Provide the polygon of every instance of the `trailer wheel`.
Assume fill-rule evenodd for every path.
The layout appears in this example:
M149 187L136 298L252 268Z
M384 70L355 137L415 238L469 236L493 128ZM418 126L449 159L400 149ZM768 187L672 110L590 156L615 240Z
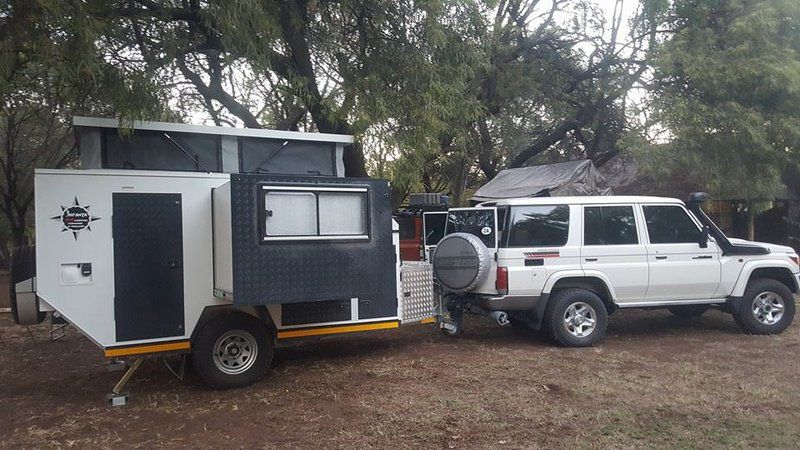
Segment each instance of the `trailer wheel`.
M26 304L27 309L23 308L22 315L18 306L16 288L17 283L36 277L36 258L35 246L21 246L14 249L11 257L10 270L10 305L13 319L17 324L26 325L30 325L41 323L46 318L46 313L38 311L38 300L30 303Z
M273 340L267 327L253 316L239 312L225 312L208 319L197 332L192 343L192 365L205 384L212 388L221 390L244 387L257 382L265 376L271 364L273 356Z

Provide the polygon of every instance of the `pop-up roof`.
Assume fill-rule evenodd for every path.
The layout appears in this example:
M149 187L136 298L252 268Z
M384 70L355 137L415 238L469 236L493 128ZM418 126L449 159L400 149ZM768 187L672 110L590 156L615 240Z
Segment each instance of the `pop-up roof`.
M352 136L332 134L193 125L174 123L135 121L120 128L120 120L84 117L75 117L73 123L77 136L82 168L133 169L234 173L247 172L285 174L344 176L343 151L345 146L352 144Z

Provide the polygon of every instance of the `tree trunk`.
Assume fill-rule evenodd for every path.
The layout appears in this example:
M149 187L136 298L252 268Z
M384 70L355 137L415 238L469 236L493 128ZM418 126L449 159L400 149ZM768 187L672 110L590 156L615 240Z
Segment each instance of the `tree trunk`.
M280 22L282 31L290 52L290 56L295 74L297 78L295 82L298 86L298 97L302 100L317 128L320 132L353 135L353 131L338 111L333 110L325 104L319 90L313 65L311 52L306 37L306 26L308 18L305 10L306 6L305 2L301 0L289 0L285 5L280 14ZM368 177L362 146L358 141L344 149L344 157L345 175L349 177Z
M753 211L752 206L749 206L747 213L747 239L751 241L755 241L755 214Z

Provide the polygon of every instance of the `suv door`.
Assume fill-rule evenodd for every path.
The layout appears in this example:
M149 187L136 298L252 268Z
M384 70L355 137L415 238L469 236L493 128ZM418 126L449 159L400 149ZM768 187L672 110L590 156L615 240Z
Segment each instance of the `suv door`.
M641 205L648 237L649 284L645 299L649 302L701 299L713 298L721 279L720 251L714 240L709 240L705 248L700 244L702 232L700 226L683 206L675 204L657 205Z
M610 282L614 290L616 303L622 303L644 300L648 284L648 255L643 236L639 235L633 204L626 205L584 205L583 210L583 245L581 249L581 267L586 271L597 271L603 274Z
M423 213L423 259L428 262L430 262L433 251L440 240L444 236L448 213L445 210L440 212L427 212Z

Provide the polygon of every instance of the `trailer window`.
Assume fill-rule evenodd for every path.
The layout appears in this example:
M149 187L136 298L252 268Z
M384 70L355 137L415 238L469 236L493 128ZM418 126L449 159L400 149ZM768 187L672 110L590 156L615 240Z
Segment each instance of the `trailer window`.
M317 235L317 211L315 194L308 192L292 192L277 191L265 193L266 236L274 236Z
M349 239L368 239L368 213L366 188L341 189L329 188L295 190L265 187L263 214L263 240L326 240Z
M323 192L318 194L319 201L320 235L326 236L335 235L366 235L366 203L364 193L358 192L354 193L328 192Z

